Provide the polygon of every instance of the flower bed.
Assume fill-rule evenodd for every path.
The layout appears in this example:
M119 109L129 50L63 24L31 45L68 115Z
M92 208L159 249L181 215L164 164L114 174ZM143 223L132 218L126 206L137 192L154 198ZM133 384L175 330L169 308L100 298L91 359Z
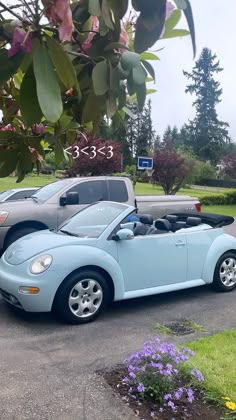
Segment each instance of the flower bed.
M131 355L126 362L126 366L119 367L111 372L106 372L105 377L107 381L121 396L122 400L133 408L137 416L145 420L152 419L209 419L216 420L221 418L224 412L223 408L214 406L209 404L205 401L204 380L202 373L198 370L190 367L187 362L195 354L190 349L186 348L179 349L172 344L167 343L163 343L157 338L152 341L145 343L143 349Z

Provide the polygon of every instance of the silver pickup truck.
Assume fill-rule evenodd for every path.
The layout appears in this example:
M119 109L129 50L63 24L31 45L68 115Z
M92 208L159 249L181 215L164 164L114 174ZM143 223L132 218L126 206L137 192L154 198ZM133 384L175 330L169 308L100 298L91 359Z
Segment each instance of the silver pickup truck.
M118 177L105 177L98 177L76 178L63 179L49 184L36 191L31 197L26 200L19 200L0 204L0 251L4 250L13 242L19 238L29 233L40 230L51 228L57 228L61 223L84 207L96 201L114 201L129 204L137 207L139 213L146 213L150 214L156 219L168 213L179 211L184 212L195 211L200 211L200 204L197 198L185 196L161 196L156 195L150 196L135 196L132 183L128 178Z

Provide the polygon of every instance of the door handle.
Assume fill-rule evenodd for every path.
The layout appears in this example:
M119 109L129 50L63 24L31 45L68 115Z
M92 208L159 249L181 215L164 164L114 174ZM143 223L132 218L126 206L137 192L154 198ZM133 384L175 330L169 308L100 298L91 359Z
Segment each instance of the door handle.
M177 247L181 247L186 245L187 244L183 241L180 240L175 243L175 244Z

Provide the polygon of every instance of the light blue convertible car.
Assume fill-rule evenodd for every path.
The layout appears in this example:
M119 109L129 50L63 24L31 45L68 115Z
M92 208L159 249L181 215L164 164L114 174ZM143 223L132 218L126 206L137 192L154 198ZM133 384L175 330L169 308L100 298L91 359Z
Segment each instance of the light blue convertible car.
M236 239L224 232L223 226L234 222L232 217L207 214L172 214L153 222L151 215L136 215L134 207L112 202L99 202L84 209L65 222L58 230L47 230L30 234L18 240L7 249L0 260L0 291L4 299L10 304L31 312L45 312L53 310L69 323L84 323L95 319L108 302L150 295L208 284L212 284L217 289L224 292L234 290L236 283Z

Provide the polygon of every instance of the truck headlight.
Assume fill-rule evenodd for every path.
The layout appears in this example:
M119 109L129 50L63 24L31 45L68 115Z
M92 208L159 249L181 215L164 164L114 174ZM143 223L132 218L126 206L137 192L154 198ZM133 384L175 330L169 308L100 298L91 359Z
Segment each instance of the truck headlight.
M8 216L9 212L4 211L0 211L0 225L4 223Z
M43 255L39 257L38 257L31 263L30 270L32 274L39 274L43 272L49 268L51 264L53 259L51 255Z

